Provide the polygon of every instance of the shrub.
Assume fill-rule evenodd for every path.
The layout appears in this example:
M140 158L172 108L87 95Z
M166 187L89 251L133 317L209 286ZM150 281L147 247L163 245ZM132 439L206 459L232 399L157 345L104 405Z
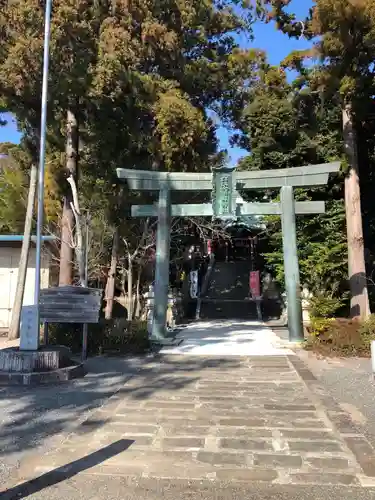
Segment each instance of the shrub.
M369 356L369 342L366 336L363 332L364 324L361 324L359 320L343 319L313 318L309 331L310 335L306 343L306 348L325 355L354 356ZM375 327L375 321L371 324Z
M121 353L127 353L138 354L146 352L150 349L150 345L147 327L147 321L137 321L133 320L132 322L121 323L114 326L107 322L105 335L99 347L99 352L101 353L107 351L115 351Z
M311 319L310 326L309 324L308 330L311 335L315 337L320 337L318 336L323 335L329 331L331 327L334 320L334 318L330 318L318 317L312 316Z
M313 317L320 318L328 318L333 317L338 310L343 306L344 299L340 297L329 296L322 294L317 294L309 299L310 305L310 313Z
M121 353L128 353L137 354L145 352L149 350L150 346L147 329L147 322L136 320L129 322L122 318L117 318L109 320L102 318L98 324L92 324L88 326L88 354L93 355L100 354L106 351L115 351ZM49 344L54 345L64 345L70 348L73 353L80 353L82 346L82 333L83 325L79 324L54 324L49 326Z
M368 351L369 355L371 354L371 343L375 338L375 314L372 314L366 321L361 324L359 331L364 345Z

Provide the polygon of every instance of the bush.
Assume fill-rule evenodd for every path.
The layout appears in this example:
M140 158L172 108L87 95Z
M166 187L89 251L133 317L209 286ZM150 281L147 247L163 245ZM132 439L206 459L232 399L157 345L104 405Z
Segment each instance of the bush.
M327 296L322 294L317 294L309 299L310 305L310 313L313 317L318 318L328 318L333 317L338 310L341 309L344 303L344 299L340 297Z
M114 351L121 353L125 353L140 354L146 352L150 349L150 345L147 327L147 321L137 321L127 322L115 320L115 324L107 323L104 338L99 347L99 352Z
M369 354L370 356L371 354L371 343L375 338L375 316L373 313L366 321L362 323L359 330L364 344Z
M129 322L122 318L117 318L110 320L105 320L103 317L98 324L93 324L88 326L88 354L93 355L100 354L107 351L122 353L140 354L148 351L150 346L147 329L147 322L136 320ZM49 326L49 344L54 345L64 345L70 348L73 353L80 353L82 346L82 333L83 325L79 324L54 324Z
M362 323L358 320L344 319L312 318L311 326L308 329L309 333L309 337L306 343L306 349L328 356L353 356L368 357L370 354L370 349L371 337L370 328L375 329L375 319L371 319L371 326L366 323Z
M310 325L308 328L309 333L314 337L318 337L327 333L330 329L332 325L332 322L336 320L334 318L330 318L318 317L312 316L311 320Z

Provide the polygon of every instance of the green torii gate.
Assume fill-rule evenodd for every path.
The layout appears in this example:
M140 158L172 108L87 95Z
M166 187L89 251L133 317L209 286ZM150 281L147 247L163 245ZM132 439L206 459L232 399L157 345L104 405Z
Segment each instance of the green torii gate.
M186 173L145 171L119 168L117 172L118 178L127 181L130 189L137 191L159 191L158 203L153 205L133 205L130 214L134 217L158 217L158 223L156 247L155 285L154 292L155 297L151 340L157 344L168 345L172 343L171 339L166 338L166 317L168 302L170 241L171 217L198 216L208 216L220 219L234 219L241 216L256 215L281 215L285 280L288 306L289 341L302 341L304 337L302 323L301 291L297 248L295 215L324 213L325 205L323 201L315 201L299 202L294 200L293 187L309 187L327 184L329 174L339 172L340 162L304 166L288 169L238 172L232 169L224 169L216 170L211 173ZM269 189L280 188L280 203L237 203L238 191ZM173 191L212 191L212 203L171 205L171 193Z

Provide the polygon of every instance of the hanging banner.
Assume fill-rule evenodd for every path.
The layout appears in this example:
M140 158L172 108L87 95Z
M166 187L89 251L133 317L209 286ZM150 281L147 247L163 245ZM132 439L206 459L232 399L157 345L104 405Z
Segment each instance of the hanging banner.
M190 296L192 299L196 299L198 296L198 271L196 270L190 272Z
M260 272L258 271L251 271L250 274L249 284L249 288L251 295L253 298L257 298L261 296L260 289Z
M211 240L208 240L207 243L207 255L211 255L212 249L212 245Z

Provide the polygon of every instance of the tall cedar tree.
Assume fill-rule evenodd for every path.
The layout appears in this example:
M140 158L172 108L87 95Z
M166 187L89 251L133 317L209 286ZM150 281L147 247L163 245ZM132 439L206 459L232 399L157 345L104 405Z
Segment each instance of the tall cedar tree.
M344 145L348 167L345 182L345 198L348 246L348 262L351 297L351 316L366 318L370 313L365 264L361 206L360 182L358 141L359 131L369 109L373 109L374 84L373 79L373 63L375 55L375 0L316 0L307 19L300 19L285 10L290 0L264 0L266 18L276 20L280 29L290 36L304 36L310 39L317 38L311 51L292 54L289 60L289 66L299 67L303 59L313 56L319 58L320 62L312 76L310 85L327 96L337 93L341 99L342 126Z

